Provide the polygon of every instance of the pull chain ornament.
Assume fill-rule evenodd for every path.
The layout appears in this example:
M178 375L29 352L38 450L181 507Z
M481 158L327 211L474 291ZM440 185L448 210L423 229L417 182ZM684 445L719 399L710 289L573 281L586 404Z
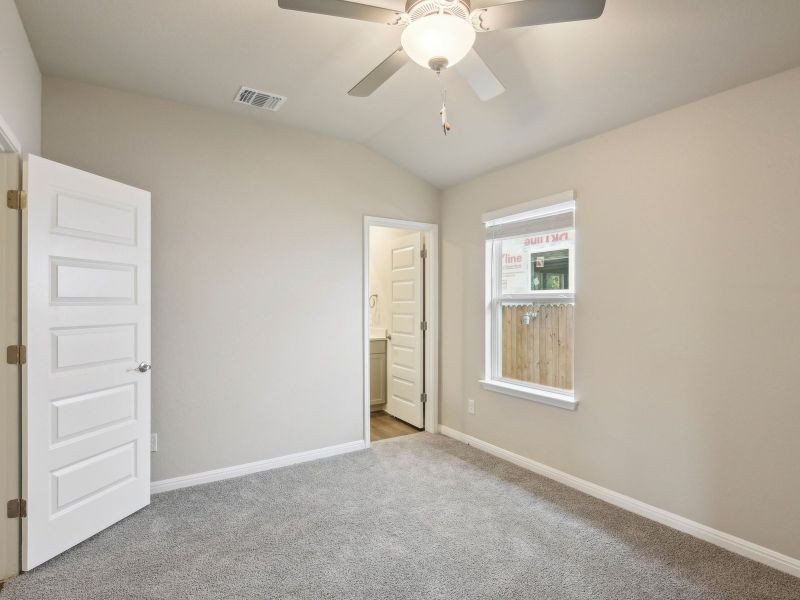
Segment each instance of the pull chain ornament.
M441 117L443 133L446 137L451 128L450 122L448 122L446 105L443 103L440 113Z
M446 91L443 87L441 94L442 98L442 106L440 112L441 120L441 124L444 135L447 136L448 132L451 130L451 126L448 120L447 114L446 99Z

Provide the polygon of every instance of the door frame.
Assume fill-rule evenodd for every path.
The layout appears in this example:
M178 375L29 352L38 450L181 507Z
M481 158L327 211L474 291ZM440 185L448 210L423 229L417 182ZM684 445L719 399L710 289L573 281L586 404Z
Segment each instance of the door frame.
M9 471L17 470L15 490L5 490L5 482L1 487L3 494L1 499L3 507L6 501L13 497L22 498L21 431L21 378L19 366L17 368L16 398L3 398L3 401L16 401L16 420L5 422L0 427L0 431L17 449L16 454L0 455L0 460L9 461ZM16 548L16 560L3 564L0 569L0 588L2 588L2 582L18 574L21 569L21 547L22 519L17 517L15 527L7 520L8 527L2 529L3 538L0 542L8 548L12 543ZM14 185L19 189L22 183L22 172L23 156L21 144L2 115L0 115L0 153L16 154L19 168ZM17 343L21 343L21 273L17 272L17 289L13 290L16 297L16 324L3 323L1 330L17 328ZM7 244L8 256L12 256L17 268L21 268L21 240L19 233L20 211L16 215L18 235L15 240L7 240L3 234L3 243ZM11 262L5 260L1 266L3 270L0 277L6 278L5 269L10 268ZM4 206L0 210L8 211L1 222L5 223L11 211ZM12 340L3 341L0 349L4 354L6 345ZM3 204L5 204L5 190L1 190ZM6 520L6 515L2 514L0 518ZM7 367L3 356L3 367ZM4 303L8 298L1 298ZM15 528L16 533L11 535ZM11 249L12 242L15 247Z
M363 287L362 291L363 393L364 408L363 417L363 438L366 449L371 446L370 423L371 416L370 397L370 341L369 306L370 284L369 272L370 258L370 228L374 226L408 230L410 232L418 231L427 234L426 244L427 254L425 273L425 313L428 326L425 337L425 389L428 398L424 408L425 432L438 433L439 415L439 257L439 241L438 224L372 216L364 216L363 229Z

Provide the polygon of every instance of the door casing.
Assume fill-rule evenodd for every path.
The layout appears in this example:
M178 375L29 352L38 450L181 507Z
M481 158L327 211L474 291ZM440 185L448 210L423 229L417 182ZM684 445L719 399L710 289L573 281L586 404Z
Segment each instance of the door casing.
M427 257L424 276L425 301L425 315L428 326L425 337L425 355L424 376L427 399L424 410L425 432L438 433L439 415L438 365L439 361L439 289L438 281L439 265L439 245L438 224L371 216L365 216L363 227L363 278L362 301L363 375L363 432L365 447L370 447L370 387L369 364L370 357L369 334L369 309L370 279L369 274L370 252L370 227L384 227L423 232L424 241L427 252Z
M0 582L15 576L20 572L21 518L11 519L6 517L6 504L9 500L21 497L21 477L20 366L6 364L6 346L20 344L20 324L21 304L20 293L21 273L20 236L20 212L6 207L6 191L20 188L22 179L21 166L21 146L0 115L0 192L3 196L0 217L0 237L2 245L0 249L0 329L0 351L3 355L0 370L0 448L0 519Z

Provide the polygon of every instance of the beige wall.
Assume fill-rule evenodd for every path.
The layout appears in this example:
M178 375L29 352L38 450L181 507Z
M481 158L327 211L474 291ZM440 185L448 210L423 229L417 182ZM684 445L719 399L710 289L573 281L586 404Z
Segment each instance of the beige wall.
M41 149L41 98L42 78L23 26L13 0L0 0L0 115L6 122L20 142L23 152L38 154Z
M44 151L45 157L152 191L153 206L153 430L159 434L159 452L153 455L153 480L254 461L363 439L362 355L362 231L364 214L439 222L438 191L361 146L310 133L143 96L49 78L44 85Z
M600 485L800 559L800 396L797 377L800 353L800 68L703 100L476 179L444 192L442 211L442 414L443 424ZM577 226L576 391L581 403L576 413L482 390L478 383L484 368L484 271L482 212L569 189L578 192ZM469 397L476 400L476 415L465 413Z

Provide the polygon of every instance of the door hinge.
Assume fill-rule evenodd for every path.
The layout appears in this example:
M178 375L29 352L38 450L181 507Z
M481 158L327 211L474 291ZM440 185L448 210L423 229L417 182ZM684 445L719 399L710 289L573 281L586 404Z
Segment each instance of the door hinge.
M7 502L7 518L23 518L27 517L27 504L25 499L18 498L20 499L12 499Z
M24 365L26 362L26 347L23 345L13 345L7 347L7 363L14 365Z
M7 193L7 207L16 210L21 210L27 208L27 192L20 190L9 190Z
M427 321L421 321L420 325L421 329L423 332L427 331L428 326Z
M420 254L421 258L423 259L427 259L428 256L427 249L426 247L422 247Z
M422 393L420 399L421 403L425 404L427 401L427 393Z

